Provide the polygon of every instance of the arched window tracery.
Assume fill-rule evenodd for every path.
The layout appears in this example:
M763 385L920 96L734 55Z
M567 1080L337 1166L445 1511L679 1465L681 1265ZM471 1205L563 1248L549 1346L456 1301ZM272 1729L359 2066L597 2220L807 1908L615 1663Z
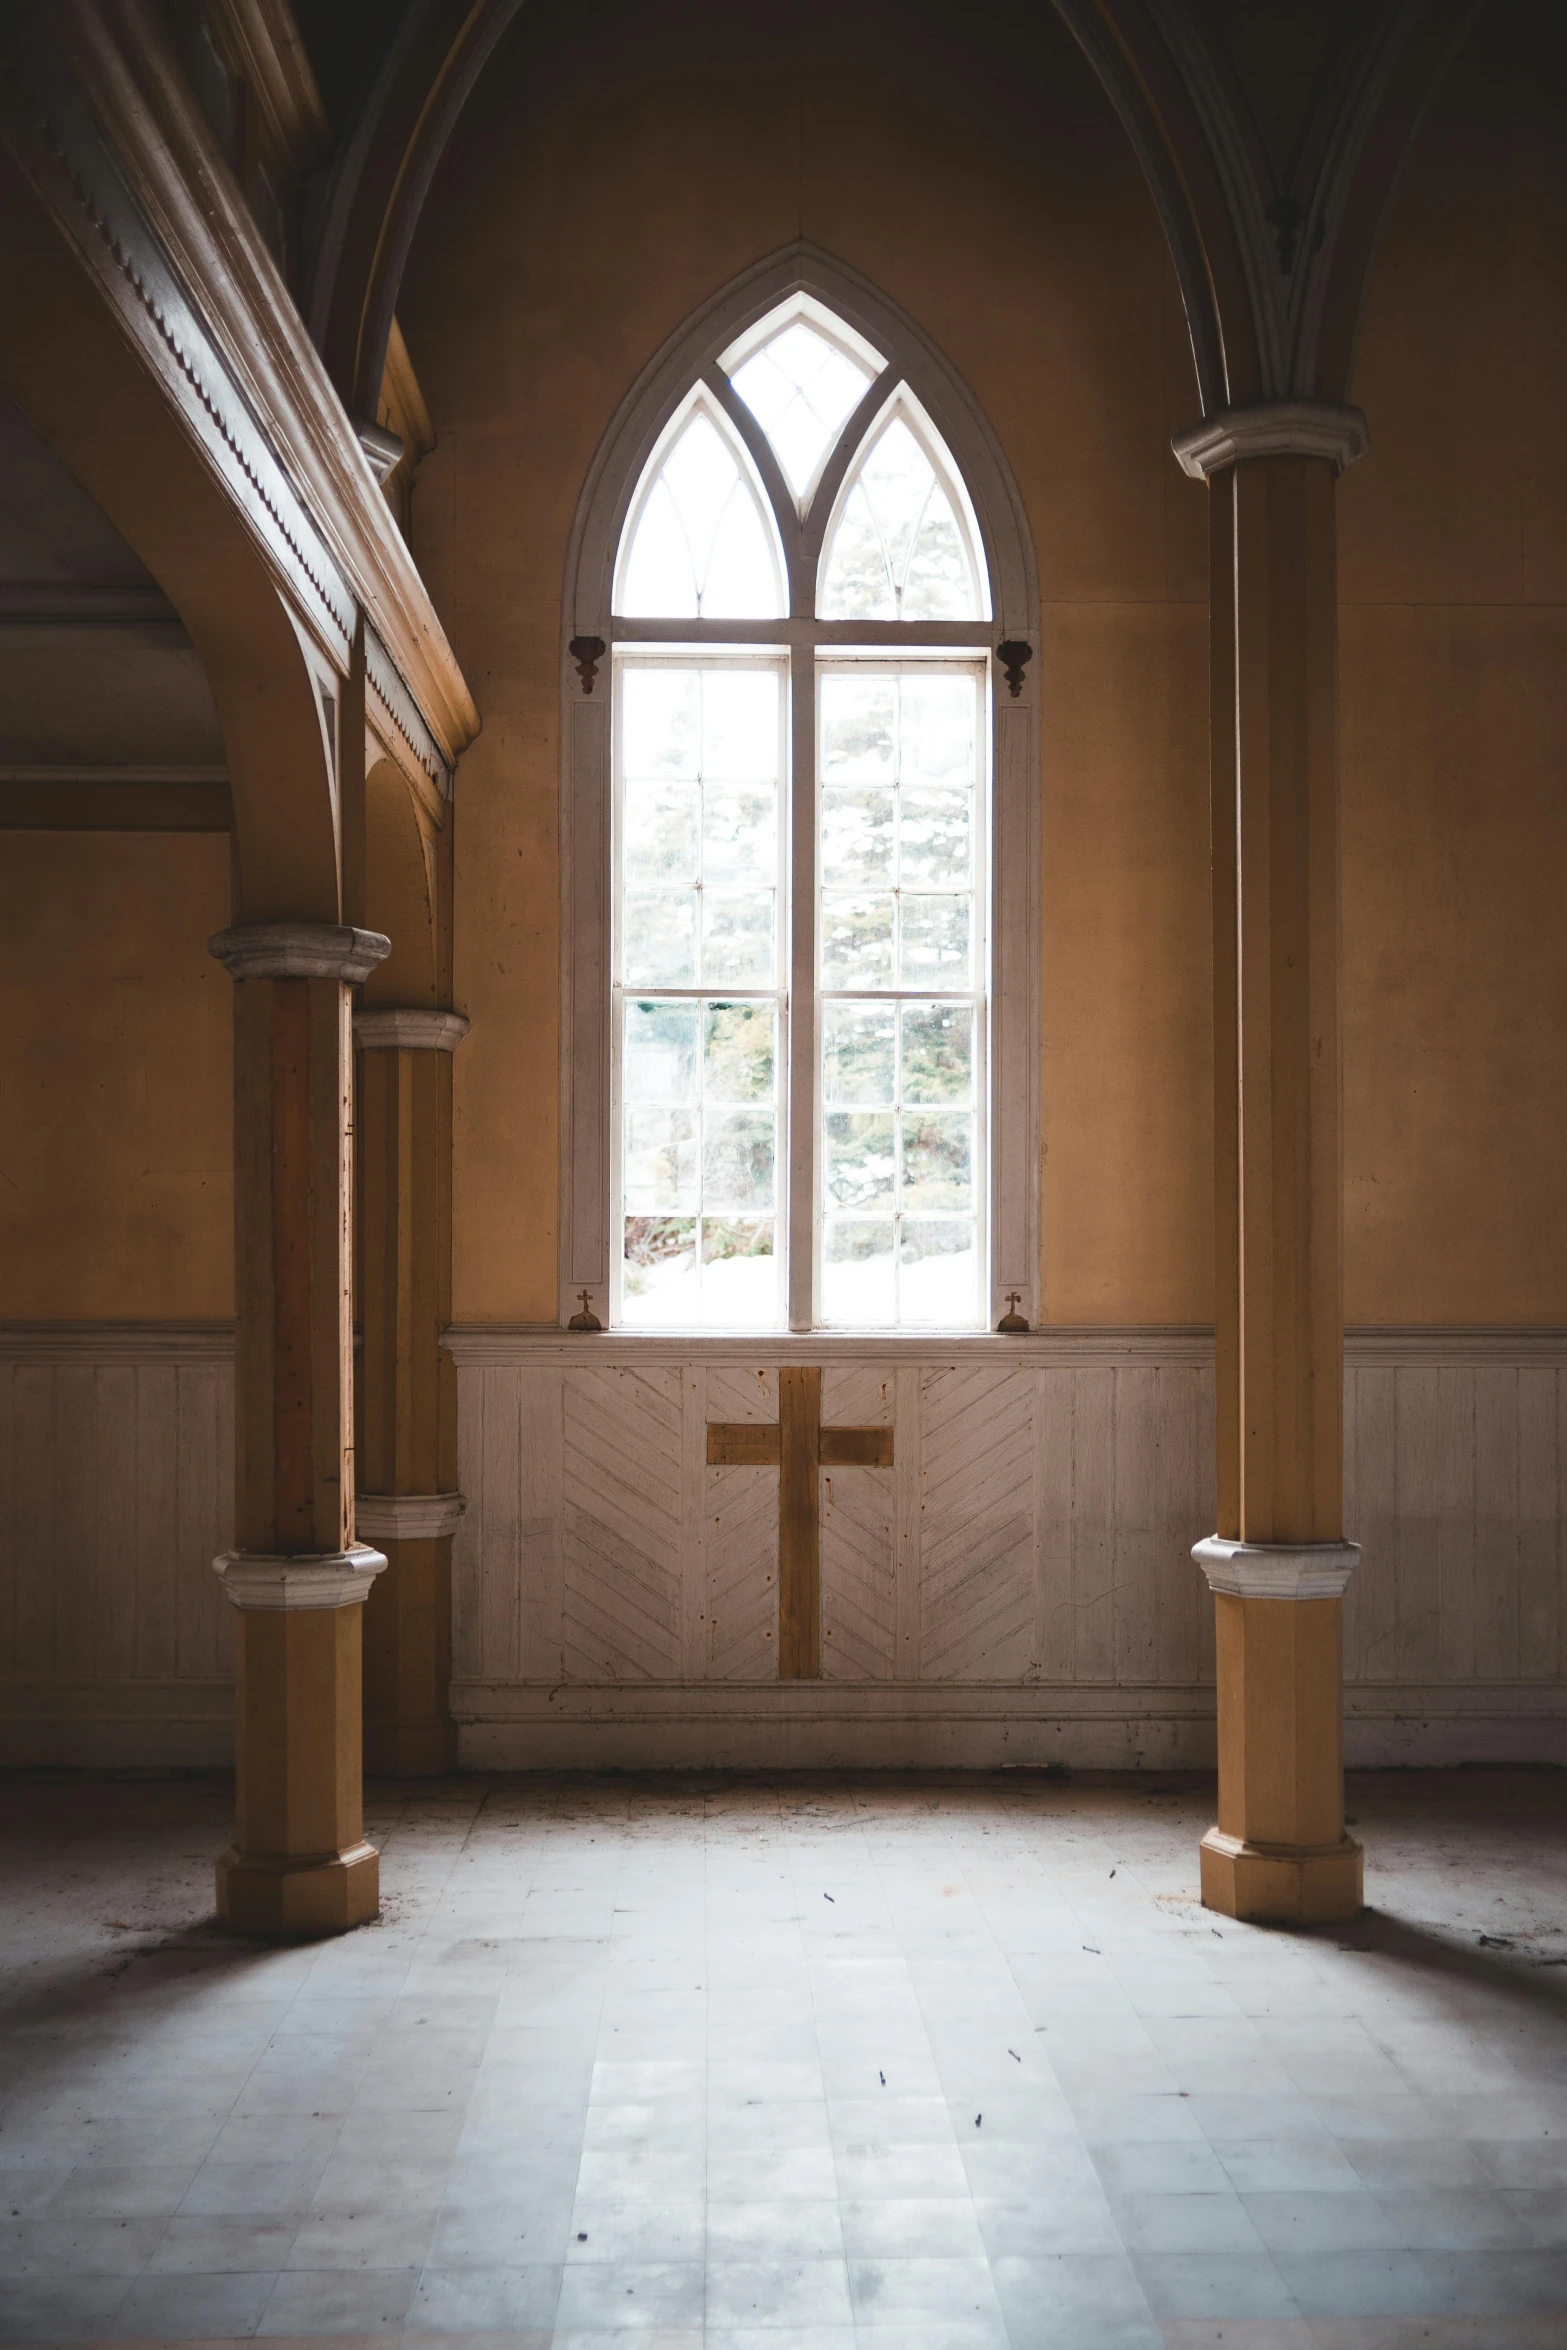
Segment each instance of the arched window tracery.
M996 712L990 560L970 484L898 352L814 291L797 286L676 383L604 546L610 695L606 809L608 1098L601 1157L609 1236L605 1318L627 1330L983 1330L1030 1221L1022 1183L1000 1180L996 1083Z

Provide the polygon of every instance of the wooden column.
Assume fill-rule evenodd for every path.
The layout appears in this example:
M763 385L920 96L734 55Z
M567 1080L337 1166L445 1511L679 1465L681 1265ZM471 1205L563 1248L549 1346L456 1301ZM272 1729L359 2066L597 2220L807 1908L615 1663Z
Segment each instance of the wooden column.
M378 1906L378 1855L362 1834L359 1638L363 1600L385 1558L355 1539L352 1428L350 990L389 950L381 934L345 927L269 923L224 931L209 946L235 978L236 1549L213 1562L238 1613L235 1842L217 1863L218 1914L246 1932L284 1936L340 1931L375 1916Z
M403 1777L443 1773L457 1765L456 1732L448 1709L451 1668L451 1536L465 1504L455 1487L455 1381L440 1343L451 1309L451 1056L470 1025L461 1014L437 1009L377 1009L355 1017L359 1062L356 1126L361 1213L361 1321L358 1520L361 1531L383 1545L391 1564L372 1592L365 1615L364 1738L367 1769Z
M1229 412L1178 437L1175 450L1188 471L1209 479L1211 504L1212 804L1215 1039L1217 1534L1194 1553L1216 1595L1219 1816L1200 1851L1204 1903L1234 1916L1284 1920L1353 1916L1362 1904L1362 1854L1343 1824L1341 1596L1359 1553L1342 1538L1342 1197L1340 1119L1340 893L1335 496L1338 471L1367 445L1360 411L1304 401Z

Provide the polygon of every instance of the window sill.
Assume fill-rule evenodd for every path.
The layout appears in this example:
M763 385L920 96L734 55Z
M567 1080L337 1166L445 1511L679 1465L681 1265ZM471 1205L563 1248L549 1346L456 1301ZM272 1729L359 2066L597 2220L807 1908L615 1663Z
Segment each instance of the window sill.
M928 1365L979 1359L1036 1365L1104 1363L1212 1364L1212 1331L1188 1326L1041 1327L1026 1334L927 1331L691 1332L613 1331L574 1334L554 1325L466 1325L449 1328L441 1342L459 1367L519 1363L635 1367L659 1364L735 1364L764 1367L841 1362Z

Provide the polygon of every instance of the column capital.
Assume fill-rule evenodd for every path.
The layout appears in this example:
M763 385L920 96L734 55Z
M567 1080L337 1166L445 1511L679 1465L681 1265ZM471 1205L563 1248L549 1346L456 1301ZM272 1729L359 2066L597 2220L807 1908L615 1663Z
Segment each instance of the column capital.
M360 1492L355 1499L356 1523L361 1531L379 1540L437 1540L452 1534L467 1509L467 1498L458 1491L423 1494L377 1494Z
M353 1023L355 1042L361 1049L392 1050L426 1050L453 1053L469 1031L469 1017L455 1011L420 1008L379 1008L355 1013Z
M1303 1545L1254 1544L1213 1536L1196 1544L1191 1553L1213 1592L1248 1598L1318 1599L1342 1596L1361 1556L1359 1546L1344 1541Z
M218 1555L212 1563L230 1602L238 1609L286 1612L340 1608L364 1603L374 1578L389 1564L384 1554L365 1544L356 1543L343 1552L328 1554L266 1554L241 1550Z
M1187 475L1206 480L1216 472L1244 461L1284 455L1330 459L1339 473L1370 449L1369 433L1364 412L1356 406L1306 400L1282 400L1246 407L1221 410L1174 435L1170 446Z
M284 923L270 923L227 928L208 939L208 950L237 980L315 978L360 982L391 952L391 941L383 934L355 927Z

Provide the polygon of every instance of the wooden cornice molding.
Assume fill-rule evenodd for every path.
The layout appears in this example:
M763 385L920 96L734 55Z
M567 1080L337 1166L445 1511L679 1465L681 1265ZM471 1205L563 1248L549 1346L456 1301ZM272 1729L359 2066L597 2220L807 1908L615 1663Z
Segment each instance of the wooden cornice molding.
M212 11L236 66L265 117L271 142L300 171L327 151L328 127L320 92L288 0L221 0Z
M0 135L120 320L122 327L253 535L299 621L339 675L348 675L358 617L365 623L368 724L385 753L447 791L456 757L478 730L478 715L442 627L303 322L150 6L143 0L56 0L47 17L21 0L0 8Z

